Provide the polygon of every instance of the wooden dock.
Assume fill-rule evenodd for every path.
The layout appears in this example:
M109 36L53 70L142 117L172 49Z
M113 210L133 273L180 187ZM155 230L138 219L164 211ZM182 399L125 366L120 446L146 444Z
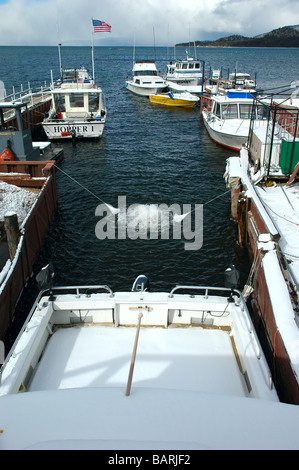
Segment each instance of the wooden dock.
M34 92L28 91L19 95L20 96L16 95L14 99L12 95L8 101L6 97L5 104L11 102L12 104L21 103L27 106L29 116L31 131L33 134L37 128L43 120L45 113L49 111L51 104L51 92L49 87L45 87L47 88L43 88L39 91ZM12 130L17 128L17 122L15 114L13 110L9 110L4 113L4 119L7 124L8 129ZM27 123L24 117L23 124L25 130L27 127Z
M32 273L32 267L40 251L52 221L57 205L57 194L54 161L42 162L17 161L13 162L0 162L0 180L24 188L32 190L35 188L38 193L37 199L24 221L20 226L17 234L16 247L15 253L11 260L11 265L8 272L0 286L0 338L2 340L10 324L14 317L14 310L23 289Z

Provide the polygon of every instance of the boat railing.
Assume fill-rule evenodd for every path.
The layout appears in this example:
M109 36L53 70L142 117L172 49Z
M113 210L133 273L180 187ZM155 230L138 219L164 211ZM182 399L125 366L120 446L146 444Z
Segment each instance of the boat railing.
M239 297L243 297L242 296L241 292L235 289L234 288L232 292L232 289L224 287L213 287L199 286L177 285L177 286L173 288L169 294L169 297L172 298L175 291L180 290L187 290L191 291L193 290L198 291L202 291L204 294L204 298L208 298L209 294L209 292L217 292L217 294L222 293L223 295L224 296L231 293L235 294Z
M40 101L50 98L50 93L51 89L50 86L45 83L39 87L33 88L28 81L28 88L24 89L23 85L21 83L20 90L16 89L16 87L12 86L12 93L7 95L6 93L3 101L8 102L12 102L21 101L33 106L36 102L36 97L38 96Z
M51 290L50 288L40 291L26 319L6 358L0 369L0 384L1 386L3 372L10 358L13 354L16 347L22 335L26 329L28 324L37 308L41 298L47 294L50 294L49 300L51 300L51 295L53 296L57 292L75 292L77 297L79 297L83 290L87 298L92 292L90 291L97 291L103 289L109 292L111 297L114 296L113 292L109 286L105 285L87 285L85 286L77 286L53 287ZM56 297L52 297L53 300Z
M197 294L200 290L204 294L204 298L207 299L214 294L220 295L227 298L227 302L235 302L236 305L241 305L241 309L246 319L248 330L253 340L256 356L260 364L263 365L262 370L264 378L270 390L273 388L273 379L262 350L260 348L259 342L243 296L241 292L234 288L224 287L211 287L201 286L177 285L168 294L169 298L173 298L175 292L182 290L191 292L196 290ZM19 341L34 313L37 308L40 301L45 295L49 295L49 302L55 300L55 293L74 293L79 298L82 294L88 297L92 294L100 290L105 290L109 293L111 298L115 295L109 286L105 285L87 285L85 286L72 286L50 287L40 292L32 307L28 316L0 370L0 384L1 386L3 372ZM237 296L237 300L233 298L233 295Z
M111 288L107 285L87 285L85 286L66 286L52 287L51 292L54 296L56 292L65 293L70 293L74 292L78 298L82 293L88 296L90 296L92 292L93 293L100 290L106 290L110 295L111 297L115 296ZM50 289L45 290L47 291L43 291L43 295L47 294L50 290Z

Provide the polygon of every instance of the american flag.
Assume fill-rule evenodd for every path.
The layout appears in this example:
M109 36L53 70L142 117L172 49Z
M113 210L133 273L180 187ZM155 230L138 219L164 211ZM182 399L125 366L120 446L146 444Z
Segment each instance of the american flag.
M111 32L111 26L108 24L104 22L99 20L94 20L94 19L92 20L94 31L95 33L100 32Z

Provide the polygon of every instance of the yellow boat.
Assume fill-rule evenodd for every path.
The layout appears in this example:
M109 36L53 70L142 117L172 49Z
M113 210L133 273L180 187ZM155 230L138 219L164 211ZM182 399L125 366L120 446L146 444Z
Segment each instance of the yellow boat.
M199 99L198 97L188 92L177 93L171 92L161 93L149 96L151 103L156 104L169 106L190 108L194 106L198 103Z

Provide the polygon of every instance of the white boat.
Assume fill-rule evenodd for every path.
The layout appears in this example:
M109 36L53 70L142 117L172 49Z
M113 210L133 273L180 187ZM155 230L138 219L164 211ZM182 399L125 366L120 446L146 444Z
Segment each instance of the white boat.
M165 88L166 84L165 80L160 76L158 75L158 71L156 65L154 61L136 61L133 66L132 75L132 79L126 81L126 88L130 91L136 95L148 97L161 91Z
M267 126L263 128L256 127L256 122L252 122L248 145L242 148L238 157L230 157L227 161L225 177L231 190L232 218L239 222L239 243L249 247L253 260L252 280L247 290L252 293L252 311L261 332L265 339L264 344L268 354L273 354L273 368L276 386L282 400L299 405L299 256L299 187L298 183L299 169L299 100L295 95L287 100L285 96L281 99L273 98L269 102L269 121Z
M254 330L242 295L232 287L225 289L178 286L169 292L148 292L146 276L139 276L131 291L113 293L108 286L91 286L51 288L52 274L45 269L41 273L49 283L48 291L41 292L3 366L0 375L0 449L149 449L290 449L299 447L297 436L299 408L279 402L264 355ZM235 276L235 270L227 270L227 276Z
M55 85L52 81L51 93L52 97L52 102L50 110L47 114L42 123L45 133L50 140L58 139L87 138L98 138L102 136L106 120L107 112L104 102L103 92L100 87L95 85L94 81L89 75L85 68L67 69L62 70L62 78Z
M251 89L249 90L255 89L256 85L256 81L252 79L249 73L243 72L234 72L229 74L229 80L232 84L232 88L234 88Z
M256 90L256 81L252 79L249 73L242 72L238 72L230 73L227 79L222 76L222 69L214 69L210 71L210 76L207 76L204 81L204 91L213 94L226 94L228 90L237 89L247 90L251 91Z
M206 96L202 99L202 117L206 128L211 138L216 142L221 145L236 151L238 151L247 143L252 113L254 113L257 126L263 127L267 125L267 120L264 111L263 105L259 104L253 108L254 96L256 93L253 91L248 91L235 89L233 90L228 90L226 94L221 94Z
M171 61L167 66L166 81L177 84L183 86L185 90L194 93L196 88L198 93L202 92L203 79L204 73L204 62L200 60L194 59L188 56L187 52L187 56L185 60L176 60L173 62ZM188 87L192 87L191 89Z

